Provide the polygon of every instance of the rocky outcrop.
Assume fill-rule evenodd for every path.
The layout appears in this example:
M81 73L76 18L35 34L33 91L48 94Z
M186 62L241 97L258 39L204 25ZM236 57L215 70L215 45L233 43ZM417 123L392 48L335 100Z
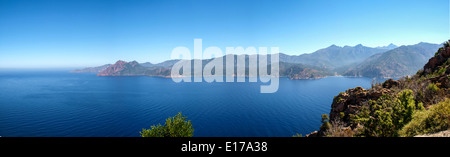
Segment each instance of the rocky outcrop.
M317 131L315 131L305 136L306 137L320 137L319 134L319 132Z
M385 88L389 89L395 86L398 86L399 85L399 81L396 81L392 79L389 79L385 81L382 85L383 88Z
M429 59L428 63L426 63L421 74L422 75L426 75L438 70L439 66L443 65L446 62L450 62L450 47L444 47L439 49L435 56ZM449 70L448 68L447 70Z
M450 130L446 130L444 131L443 131L436 133L430 134L420 135L414 136L417 137L450 137Z
M346 130L349 132L354 129L360 127L359 124L352 124L351 121L352 115L358 114L362 107L368 104L369 100L376 100L383 95L387 94L391 94L394 92L387 88L380 88L376 89L372 88L367 90L361 87L357 87L355 88L346 90L345 92L342 92L335 96L332 103L328 121L333 123L338 122L340 126L340 130L345 132ZM322 130L322 126L319 131L312 132L311 134L306 135L306 137L321 137L326 136L326 130ZM393 80L389 81L389 80L385 82L387 86L392 87L398 83Z
M438 50L434 57L430 58L428 63L424 66L423 70L418 73L418 77L424 77L434 83L439 83L440 88L444 88L445 89L450 88L450 47L443 47ZM428 77L431 75L433 77Z
M118 61L114 64L110 66L104 70L97 74L97 76L116 76L120 75L120 71L124 70L126 68L125 64L127 64L127 62L120 60Z
M141 73L137 70L141 70L145 68L141 66L140 66L138 62L134 61L127 63L129 62L119 60L114 64L110 66L96 75L101 76L124 76L137 75L141 75L144 73Z
M331 122L339 120L343 122L344 122L345 125L349 125L348 121L350 121L350 115L358 114L357 113L364 104L365 104L370 100L375 100L377 99L384 94L388 94L392 92L391 90L384 88L383 88L379 90L375 90L373 89L367 90L361 87L355 87L357 88L350 89L345 92L342 92L333 99L333 102L331 106L330 117L329 117Z

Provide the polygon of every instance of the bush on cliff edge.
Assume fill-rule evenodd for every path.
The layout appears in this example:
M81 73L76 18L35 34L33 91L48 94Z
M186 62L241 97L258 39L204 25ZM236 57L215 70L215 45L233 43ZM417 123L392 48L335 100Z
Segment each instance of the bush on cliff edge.
M450 99L446 99L446 100L435 105L433 105L427 110L419 111L413 114L412 120L399 131L400 136L407 137L411 137L416 135L432 133L441 131L449 129L450 125Z
M167 118L164 127L160 124L151 126L151 129L143 129L140 133L142 137L192 137L193 135L194 130L190 121L189 119L187 122L187 117L183 116L181 112L176 115L176 116L172 118L172 117Z

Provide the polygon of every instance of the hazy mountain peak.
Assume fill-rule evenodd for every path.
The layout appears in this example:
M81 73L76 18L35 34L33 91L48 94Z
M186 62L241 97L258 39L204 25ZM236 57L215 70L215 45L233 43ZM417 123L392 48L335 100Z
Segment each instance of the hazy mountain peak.
M436 44L425 42L421 42L417 44L415 45L436 45Z
M353 47L349 46L340 47L334 44L326 48L320 49L312 53L304 54L296 56L280 55L280 61L290 63L300 63L305 64L332 69L353 64L358 63L362 61L375 54L387 51L386 49L380 49L363 46L361 43Z
M130 65L135 66L140 64L138 62L134 60L134 61L129 62Z
M98 73L104 70L110 66L112 65L110 64L106 64L101 66L95 67L88 67L83 69L79 69L73 70L70 72L75 73Z
M122 60L118 60L115 64L123 64L128 62Z
M407 75L411 75L415 73L424 64L428 61L428 59L434 55L436 51L441 46L438 44L432 44L423 42L413 45L403 45L399 47L370 57L363 61L359 64L351 68L342 75L347 76L356 76L373 77L386 78L399 77Z
M375 48L390 50L393 49L400 47L392 43L390 43L390 44L386 46L381 46Z
M340 48L340 47L334 44L333 44L328 47L329 48Z

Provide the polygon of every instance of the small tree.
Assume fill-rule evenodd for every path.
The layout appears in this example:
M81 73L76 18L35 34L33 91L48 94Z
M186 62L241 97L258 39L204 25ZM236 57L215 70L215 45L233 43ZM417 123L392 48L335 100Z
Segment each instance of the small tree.
M160 124L156 125L152 125L150 129L143 129L140 133L142 137L192 137L193 135L194 130L190 121L191 120L187 120L187 117L183 116L181 112L176 115L177 116L167 118L164 127Z
M321 121L322 125L320 127L321 130L325 131L329 129L330 127L331 129L331 123L329 122L329 118L327 114L322 114L321 117Z

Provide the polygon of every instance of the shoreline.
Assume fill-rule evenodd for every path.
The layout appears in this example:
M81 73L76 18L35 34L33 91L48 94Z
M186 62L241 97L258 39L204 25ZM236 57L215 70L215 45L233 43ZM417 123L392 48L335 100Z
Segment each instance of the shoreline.
M330 77L334 77L351 78L364 78L375 79L373 78L361 76L356 77L354 76L343 76L339 75L341 76L329 76L314 78L310 78L294 79L290 78L287 76L280 76L276 78L287 78L291 80L317 80ZM162 76L144 75L98 75L96 76L105 77L121 77L138 76L154 77L167 78L186 78L188 77L180 76L175 77L167 76ZM374 78L377 79L397 79L400 77L384 77L382 78ZM190 76L193 77L216 77L214 76ZM275 76L262 76L265 77L277 77ZM243 78L249 78L248 76L244 76ZM238 78L235 76L233 76L233 78ZM223 76L221 77L225 77L227 76Z
M336 75L328 76L313 78L305 78L295 79L291 78L288 76L273 76L267 75L269 76L262 76L265 77L270 77L287 78L291 80L316 80L331 77L335 77L354 78L361 78L380 79L392 79L397 80L406 76L396 77L375 77L357 76L350 76ZM137 76L158 77L163 78L185 78L185 76L178 76L174 77L162 75L142 75L138 74L134 75L97 75L100 73L96 72L77 72L69 71L69 73L79 73L79 74L83 73L96 74L97 76L106 77L118 77ZM215 76L189 76L192 77L217 77ZM240 77L249 78L249 76L238 76ZM237 76L233 75L234 78L237 78ZM221 75L222 77L226 77L225 75ZM254 76L257 77L262 77L260 76Z

